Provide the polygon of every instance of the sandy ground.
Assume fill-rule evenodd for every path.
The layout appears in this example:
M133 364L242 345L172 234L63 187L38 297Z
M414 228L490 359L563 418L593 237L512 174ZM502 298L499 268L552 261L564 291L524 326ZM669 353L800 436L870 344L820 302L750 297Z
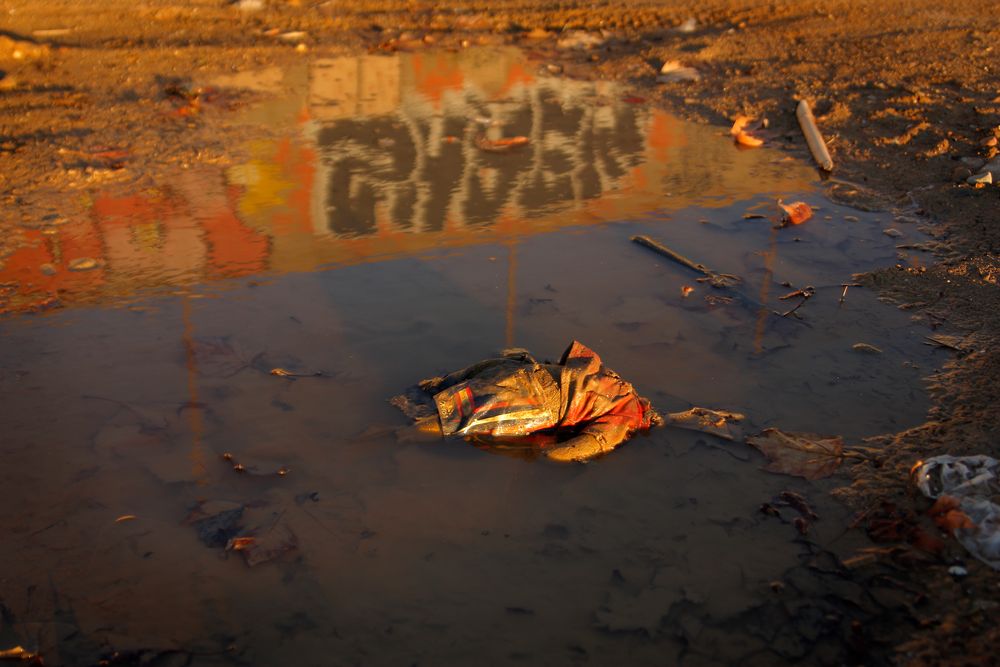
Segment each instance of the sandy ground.
M414 2L224 2L9 0L0 11L0 261L19 244L18 229L56 224L79 211L75 193L98 184L135 190L180 166L231 160L228 147L243 129L230 123L228 111L253 100L251 93L227 91L195 97L199 82L221 74L294 61L316 52L467 47L482 43L514 43L559 65L568 76L617 79L672 111L723 127L739 113L769 120L769 142L809 159L794 117L796 99L810 99L837 165L829 182L830 197L864 207L907 209L935 239L926 249L937 262L931 269L888 269L861 279L937 330L962 337L952 360L928 382L936 405L924 426L876 440L884 453L879 467L856 467L853 485L838 493L868 525L891 502L915 524L928 505L908 485L908 470L916 459L940 453L1000 455L1000 427L997 337L1000 332L1000 185L971 185L965 181L996 155L1000 128L1000 82L994 45L1000 44L1000 20L991 1L906 0L892 5L879 1L726 2L722 0L626 3L457 2L444 7ZM899 664L993 664L1000 617L996 574L967 557L970 576L954 581L943 567L899 566L898 576L924 592L924 604L900 612L900 623L912 628L912 639L898 647ZM675 60L700 72L700 81L658 84L655 77L662 63ZM559 40L581 41L577 30L586 30L595 44L579 49ZM960 555L958 547L932 559Z

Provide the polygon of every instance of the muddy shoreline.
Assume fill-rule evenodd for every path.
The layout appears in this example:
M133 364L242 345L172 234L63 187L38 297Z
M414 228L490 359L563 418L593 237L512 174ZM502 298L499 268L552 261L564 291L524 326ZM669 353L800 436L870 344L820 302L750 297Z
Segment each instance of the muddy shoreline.
M810 99L837 165L829 182L831 198L866 208L895 211L916 221L934 238L925 251L938 262L927 269L887 268L859 280L937 331L962 336L958 350L928 382L935 404L925 425L870 441L883 452L880 467L856 466L852 484L835 493L864 520L890 503L919 516L928 504L913 495L907 473L915 460L942 453L1000 455L998 318L1000 265L1000 186L967 184L977 165L995 157L1000 129L1000 96L993 44L1000 43L1000 28L991 2L907 2L891 13L878 2L800 3L779 9L768 3L686 2L633 6L568 4L555 9L528 3L461 3L448 11L382 3L270 2L258 11L220 3L103 3L101 7L65 2L11 2L0 26L0 105L0 193L4 206L0 262L18 242L18 231L56 225L83 212L85 191L98 186L132 192L184 169L227 163L246 129L232 122L232 112L266 96L249 89L196 92L221 75L287 65L318 54L462 49L474 45L515 44L565 77L619 80L640 98L724 130L736 114L769 119L769 142L804 160L810 159L794 117L795 99ZM874 564L916 591L909 602L880 620L898 642L886 659L902 664L987 664L998 640L997 575L953 545L921 566L901 565L890 555ZM699 70L699 82L656 83L658 67L673 59ZM962 558L970 576L956 581L946 570L950 558ZM578 29L595 38L590 46L559 46ZM141 18L123 24L119 15L128 10Z

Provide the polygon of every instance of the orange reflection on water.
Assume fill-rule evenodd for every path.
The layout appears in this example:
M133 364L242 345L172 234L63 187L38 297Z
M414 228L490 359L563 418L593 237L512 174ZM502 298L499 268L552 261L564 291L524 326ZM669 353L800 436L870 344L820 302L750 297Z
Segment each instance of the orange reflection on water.
M806 189L810 175L807 169L772 164L764 152L739 152L715 130L686 123L627 96L613 84L544 76L515 49L322 58L285 71L263 73L259 79L286 91L252 113L288 129L285 138L252 141L245 147L250 158L227 169L211 166L185 171L158 189L124 196L97 192L89 219L42 231L25 231L25 241L0 269L0 281L17 283L18 303L27 308L57 293L62 303L124 296L146 288L183 286L256 274L314 270L325 265L362 263L439 249L489 243L515 244L518 239L566 227L640 218L658 210L730 205L737 197ZM505 154L485 153L476 143L479 136L494 138L524 135L531 143ZM68 271L69 260L89 256L98 267L84 272Z

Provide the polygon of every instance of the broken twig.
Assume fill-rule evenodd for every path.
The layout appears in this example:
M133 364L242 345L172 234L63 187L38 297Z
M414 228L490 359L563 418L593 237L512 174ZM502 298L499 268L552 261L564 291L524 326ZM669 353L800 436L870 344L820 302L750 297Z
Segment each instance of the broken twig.
M838 305L842 305L845 301L848 290L851 286L852 287L862 286L858 283L847 283L841 285L843 289L841 296L838 302Z
M812 155L820 168L828 172L833 171L833 162L823 138L816 124L811 108L806 100L801 100L798 105L796 115Z
M666 246L644 235L639 235L631 237L632 241L651 249L684 266L705 276L707 282L712 286L718 288L726 288L741 283L743 279L733 275L715 272L702 264L696 263Z
M793 315L797 318L800 317L794 313L815 294L815 289L812 285L807 287L794 291L779 297L779 300L787 300L793 298L800 297L802 300L791 309L779 315L782 317L787 317Z

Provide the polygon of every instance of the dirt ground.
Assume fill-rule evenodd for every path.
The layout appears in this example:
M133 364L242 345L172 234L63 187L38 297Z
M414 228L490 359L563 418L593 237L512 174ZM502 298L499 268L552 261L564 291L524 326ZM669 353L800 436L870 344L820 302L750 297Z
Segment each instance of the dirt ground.
M859 513L858 524L872 529L874 520L896 517L897 526L917 525L929 504L914 495L907 476L915 460L942 453L1000 455L1000 347L1000 185L971 185L966 180L997 155L1000 135L1000 82L995 45L1000 44L1000 16L988 0L904 0L889 6L880 0L774 2L712 0L634 3L513 1L433 3L395 1L144 1L7 0L0 13L0 262L18 246L20 229L49 227L81 212L78 194L96 185L135 190L184 166L231 161L232 139L245 130L229 122L229 110L253 100L246 91L199 91L199 82L216 75L295 61L318 53L467 47L475 44L513 43L560 68L566 76L615 79L673 112L724 128L738 113L769 120L768 141L807 160L809 155L794 117L796 99L810 100L837 165L828 181L830 197L861 207L901 211L922 223L934 240L925 247L935 264L927 269L886 269L859 279L937 331L958 336L953 359L928 382L935 405L925 425L868 443L881 447L880 466L856 466L853 484L837 494ZM911 665L995 664L1000 637L1000 590L995 572L966 556L969 577L954 579L941 564L962 554L958 546L916 554L912 533L898 528L880 558L916 591L913 604L897 613L909 639L897 646L896 662ZM657 84L658 69L669 60L697 69L699 81ZM577 31L588 31L593 44L585 48Z

